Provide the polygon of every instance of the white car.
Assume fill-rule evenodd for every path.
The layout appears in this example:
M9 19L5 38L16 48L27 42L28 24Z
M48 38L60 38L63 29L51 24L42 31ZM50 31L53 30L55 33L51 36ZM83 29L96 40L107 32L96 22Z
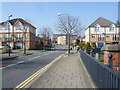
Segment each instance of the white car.
M7 46L2 45L4 46L0 46L0 53L8 53L9 51L9 46L5 45ZM10 52L12 52L11 48L10 47Z

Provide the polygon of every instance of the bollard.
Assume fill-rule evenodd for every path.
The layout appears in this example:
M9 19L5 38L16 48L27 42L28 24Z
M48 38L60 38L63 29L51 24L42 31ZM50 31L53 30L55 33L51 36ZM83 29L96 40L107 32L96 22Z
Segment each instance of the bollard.
M98 61L99 54L97 52L95 57Z
M108 54L108 65L111 69L112 68L112 64L113 58L112 60L113 55L112 54Z

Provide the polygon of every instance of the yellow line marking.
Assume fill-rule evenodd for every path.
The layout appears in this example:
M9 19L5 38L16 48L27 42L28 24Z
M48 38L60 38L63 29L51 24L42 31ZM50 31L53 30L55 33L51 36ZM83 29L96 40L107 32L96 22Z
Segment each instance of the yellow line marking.
M24 87L29 83L41 73L47 69L54 63L61 58L64 54L63 54L59 56L51 62L36 72L28 78L21 83L12 90L19 90Z

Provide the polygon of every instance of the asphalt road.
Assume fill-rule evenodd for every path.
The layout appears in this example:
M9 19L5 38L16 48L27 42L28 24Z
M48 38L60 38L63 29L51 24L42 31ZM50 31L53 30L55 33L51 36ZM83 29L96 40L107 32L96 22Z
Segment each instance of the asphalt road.
M39 52L35 52L34 54L25 56L21 56L17 58L13 59L10 60L20 62L22 63L14 64L6 68L3 68L2 71L2 88L13 88L15 87L29 77L34 73L49 63L53 60L60 55L64 53L66 53L66 51L64 50L51 50L53 51Z

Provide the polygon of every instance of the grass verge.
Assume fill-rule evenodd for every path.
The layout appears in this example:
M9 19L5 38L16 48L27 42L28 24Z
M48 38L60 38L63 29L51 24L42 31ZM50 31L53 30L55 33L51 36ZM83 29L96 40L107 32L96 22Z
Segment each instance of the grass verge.
M32 55L34 53L25 53L27 54L23 54L26 55Z
M19 49L21 50L17 50L20 51L25 51L23 49ZM28 51L27 49L26 51Z
M40 50L37 52L44 52L49 50Z

